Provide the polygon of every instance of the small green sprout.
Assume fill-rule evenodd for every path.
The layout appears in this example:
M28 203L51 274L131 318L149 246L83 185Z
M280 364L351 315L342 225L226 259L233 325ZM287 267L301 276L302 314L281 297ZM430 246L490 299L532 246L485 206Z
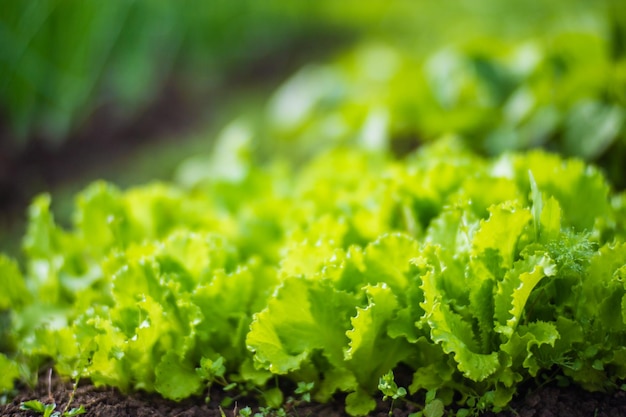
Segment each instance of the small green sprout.
M403 399L407 394L407 390L403 387L398 387L395 381L393 371L390 370L387 374L383 375L379 380L378 388L383 394L383 401L387 400L388 398L392 399L390 407L389 415L391 415L393 410L394 402L399 399Z
M83 405L76 408L73 408L67 411L59 412L60 411L55 411L56 407L56 403L52 403L46 404L38 400L29 400L31 401L22 402L20 405L20 410L28 411L32 411L40 414L44 417L74 417L85 413L86 411Z

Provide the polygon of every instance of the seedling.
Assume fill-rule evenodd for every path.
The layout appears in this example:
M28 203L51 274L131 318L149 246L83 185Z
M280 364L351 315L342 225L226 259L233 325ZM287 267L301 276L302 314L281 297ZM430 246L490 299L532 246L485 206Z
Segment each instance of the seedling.
M57 406L56 402L54 400L51 387L52 383L52 369L50 368L47 375L48 395L48 403L45 403L39 400L32 400L20 403L20 410L31 411L42 414L43 417L74 417L85 413L86 411L83 404L76 408L69 409L70 406L74 399L78 384L78 379L74 381L72 390L70 396L66 405L62 411L55 411Z
M38 400L29 400L31 401L22 402L20 405L20 410L31 411L41 414L44 417L74 417L86 413L84 406L80 405L79 407L70 409L71 410L59 412L55 410L57 406L55 403L50 403L46 404Z
M388 373L383 376L379 379L378 389L383 393L383 401L388 400L386 399L391 398L391 403L389 413L391 417L395 401L399 399L404 399L407 394L406 388L402 387L398 387L395 381L393 372L389 371Z

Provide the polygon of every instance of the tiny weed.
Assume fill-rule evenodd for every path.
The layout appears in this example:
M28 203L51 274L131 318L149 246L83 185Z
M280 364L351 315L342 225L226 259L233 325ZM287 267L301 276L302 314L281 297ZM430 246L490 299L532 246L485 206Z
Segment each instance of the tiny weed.
M402 387L398 387L395 381L393 372L389 371L388 373L382 376L379 380L378 388L383 394L383 401L388 400L386 399L391 398L391 403L389 413L389 415L392 415L395 400L404 399L407 393L406 389Z
M73 408L69 410L59 411L55 411L57 405L55 402L46 404L38 400L29 400L31 401L22 402L20 405L20 410L31 411L41 414L44 417L74 417L85 413L86 411L82 405L77 408Z
M78 384L78 379L73 383L73 387L66 405L62 411L55 411L57 406L52 394L51 386L52 372L51 368L48 373L48 403L46 404L39 400L32 400L20 403L20 410L28 411L32 411L40 414L44 417L74 417L86 413L85 407L81 405L77 407L69 409L70 406L74 399Z

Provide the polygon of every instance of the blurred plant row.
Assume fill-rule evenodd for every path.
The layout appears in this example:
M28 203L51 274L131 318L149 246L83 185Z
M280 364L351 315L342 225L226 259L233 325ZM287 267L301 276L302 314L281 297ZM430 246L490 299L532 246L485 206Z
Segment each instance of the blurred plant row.
M329 19L323 19L324 7L312 2L295 6L280 1L248 2L243 5L225 1L201 2L128 1L96 2L46 0L39 2L3 2L0 20L0 107L16 146L38 135L50 143L61 142L99 107L106 105L113 107L114 117L127 120L159 94L161 88L174 71L180 74L180 78L190 82L185 91L204 90L222 82L226 73L234 68L282 51L292 43L312 38L312 31L319 33Z
M260 118L257 113L247 119L262 140L260 154L268 157L279 151L301 159L334 142L347 143L362 142L374 149L386 142L396 154L400 155L449 133L460 135L477 151L484 154L495 155L508 151L540 147L598 163L605 169L613 184L621 188L625 186L622 163L626 153L626 55L624 26L615 20L602 30L564 30L520 40L489 38L470 38L424 53L383 42L364 42L331 62L306 66L290 78L274 93Z
M446 133L457 133L467 137L479 149L494 155L506 150L545 145L554 139L554 146L566 153L588 158L598 158L622 133L626 95L626 59L611 56L607 40L595 33L560 33L546 42L532 41L512 44L490 40L438 50L420 62L418 57L379 45L362 46L328 65L305 67L280 88L272 98L269 108L269 125L272 130L271 138L292 140L304 132L316 140L345 140L357 136L366 141L382 141L387 134L392 140L417 143L432 140Z
M598 156L624 118L615 107L624 105L624 17L619 15L618 1L580 2L551 1L539 8L520 3L504 6L492 0L484 0L470 7L447 0L436 6L424 1L410 4L310 2L294 4L278 0L237 4L225 1L176 3L160 1L94 2L47 0L39 2L6 2L0 21L0 113L16 146L38 136L50 143L62 142L97 110L106 107L112 119L129 120L162 92L163 85L175 74L186 95L220 85L228 75L259 61L274 61L295 45L303 50L327 42L322 48L332 49L342 36L383 40L394 48L349 52L330 67L304 69L278 95L308 94L290 111L291 102L276 99L275 115L281 125L300 125L304 107L317 110L307 116L334 114L338 107L355 120L386 117L400 136L432 137L444 130L479 135L491 128L487 148L497 152L510 140L514 147L539 143L564 126L584 134L572 125L588 116L601 127L597 145L583 145L568 132L566 150L586 156ZM440 45L454 45L443 50Z

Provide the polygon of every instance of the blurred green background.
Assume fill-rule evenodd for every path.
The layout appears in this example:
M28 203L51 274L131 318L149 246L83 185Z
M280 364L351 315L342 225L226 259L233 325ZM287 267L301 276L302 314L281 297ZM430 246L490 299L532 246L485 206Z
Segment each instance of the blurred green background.
M104 2L72 0L0 1L0 246L13 253L18 245L25 205L37 192L52 191L61 220L76 191L98 177L126 186L158 179L185 178L186 173L204 169L213 142L232 119L244 131L260 162L281 154L296 162L331 144L342 143L388 148L400 156L421 144L447 134L460 135L479 152L489 154L540 146L600 164L617 189L626 186L623 164L626 146L626 9L619 0L587 1L504 2L495 0L463 1L240 1L179 1L115 0ZM180 161L189 160L177 171Z

